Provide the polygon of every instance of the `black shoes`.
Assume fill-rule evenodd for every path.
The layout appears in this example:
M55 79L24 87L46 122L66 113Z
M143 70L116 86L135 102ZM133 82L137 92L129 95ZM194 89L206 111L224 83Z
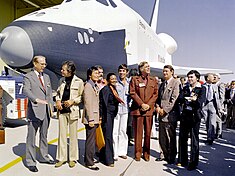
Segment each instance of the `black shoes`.
M38 170L36 166L28 166L28 169L32 172L38 172Z
M211 145L213 144L213 140L209 140L205 141L206 144Z
M165 158L156 158L155 161L165 161Z
M99 170L99 167L92 165L94 166L85 166L88 168L92 170L97 171Z
M48 160L50 161L41 161L40 163L44 164L48 164L53 165L57 163L53 160Z

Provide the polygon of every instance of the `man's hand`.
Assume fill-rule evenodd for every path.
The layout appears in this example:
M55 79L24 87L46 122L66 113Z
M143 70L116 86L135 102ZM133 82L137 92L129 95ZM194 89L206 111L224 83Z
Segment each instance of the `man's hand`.
M64 101L64 105L65 107L69 107L73 105L74 103L74 101L72 100L66 100L68 101Z
M89 127L94 127L94 121L91 121L88 123Z
M57 100L56 103L56 109L60 110L64 109L62 107L62 104L60 100Z
M147 104L142 104L141 106L141 110L144 111L145 111L149 110L150 106Z
M48 102L46 100L36 99L36 102L40 104L48 104Z
M162 109L160 108L159 113L160 116L163 116L167 113Z
M158 114L161 109L158 105L156 108L156 111Z

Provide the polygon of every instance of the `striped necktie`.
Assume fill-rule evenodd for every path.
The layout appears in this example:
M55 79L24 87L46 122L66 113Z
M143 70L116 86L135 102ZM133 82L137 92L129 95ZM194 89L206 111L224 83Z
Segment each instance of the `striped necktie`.
M46 92L46 90L41 77L43 75L39 74L39 76L38 74L39 80L43 88L44 92Z

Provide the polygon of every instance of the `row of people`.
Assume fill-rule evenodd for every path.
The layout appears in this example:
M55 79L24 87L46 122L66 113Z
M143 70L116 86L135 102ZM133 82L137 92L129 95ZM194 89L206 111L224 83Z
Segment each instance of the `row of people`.
M164 157L157 160L165 159L168 163L174 163L177 154L176 139L176 133L177 121L180 116L179 151L178 162L184 166L188 166L189 170L195 169L198 165L199 151L199 129L202 116L206 114L206 107L212 105L215 99L208 99L209 95L215 97L218 91L213 91L214 95L210 95L210 88L206 85L200 85L200 74L196 70L192 70L187 74L188 82L180 92L181 87L178 81L173 78L174 70L172 66L168 65L164 66L163 71L164 80L159 87L157 78L150 76L150 67L147 61L139 63L139 75L134 76L130 79L127 78L128 69L125 64L120 65L118 69L119 74L118 78L114 73L108 73L106 81L99 79L103 71L101 67L93 66L87 70L87 79L85 86L82 80L75 75L76 69L73 61L65 61L62 65L61 72L63 76L60 81L56 96L56 107L58 111L59 125L59 138L56 157L57 163L49 157L48 153L47 134L52 108L52 91L49 76L43 72L46 66L46 58L42 56L35 56L33 60L34 69L25 75L24 82L23 93L29 98L28 109L28 133L26 143L26 163L30 171L37 172L36 161L36 156L35 135L38 129L40 133L40 140L39 144L40 150L40 162L51 164L55 164L55 167L59 167L66 163L68 158L70 167L74 167L78 158L77 128L80 115L79 106L83 100L84 110L82 121L86 129L85 158L85 166L93 170L100 170L94 164L96 128L101 125L103 132L105 141L105 145L100 152L100 161L109 166L114 167L114 162L119 157L126 159L128 145L127 128L129 110L130 115L133 119L135 151L135 160L140 161L142 155L145 161L150 161L150 141L153 118L153 112L157 112L159 116L159 142ZM215 122L211 117L207 117L208 141L215 133L215 126L209 126ZM188 163L187 142L189 133L192 140L191 147L191 155ZM69 153L67 149L67 132L69 126L70 140ZM144 141L142 147L142 140L144 130ZM210 80L208 76L205 80Z

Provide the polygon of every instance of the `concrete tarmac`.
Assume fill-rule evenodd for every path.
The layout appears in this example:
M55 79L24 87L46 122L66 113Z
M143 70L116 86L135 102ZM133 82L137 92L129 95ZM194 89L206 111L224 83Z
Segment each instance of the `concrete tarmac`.
M134 147L129 145L128 152L128 158L125 160L120 157L113 168L111 168L99 163L95 164L101 169L98 171L94 171L90 170L84 166L85 130L83 124L79 123L78 133L79 153L80 159L74 168L69 168L67 163L60 168L56 168L52 165L37 163L37 166L40 172L34 173L30 172L25 165L25 142L27 130L27 125L11 128L6 128L6 143L0 145L0 176L29 176L33 175L48 176L76 176L74 175L92 176L151 176L155 175L160 176L171 176L175 175L184 176L230 176L235 175L235 130L227 129L223 129L223 139L217 139L212 146L206 145L202 142L206 139L205 125L202 123L200 131L200 160L198 170L190 171L183 167L179 167L174 164L170 165L163 161L158 162L154 160L159 156L159 147L158 140L154 139L151 139L151 157L149 162L147 162L142 159L138 162L133 159L134 155ZM49 154L54 158L56 158L56 153L58 137L58 119L52 119L50 125L48 136L49 148Z

